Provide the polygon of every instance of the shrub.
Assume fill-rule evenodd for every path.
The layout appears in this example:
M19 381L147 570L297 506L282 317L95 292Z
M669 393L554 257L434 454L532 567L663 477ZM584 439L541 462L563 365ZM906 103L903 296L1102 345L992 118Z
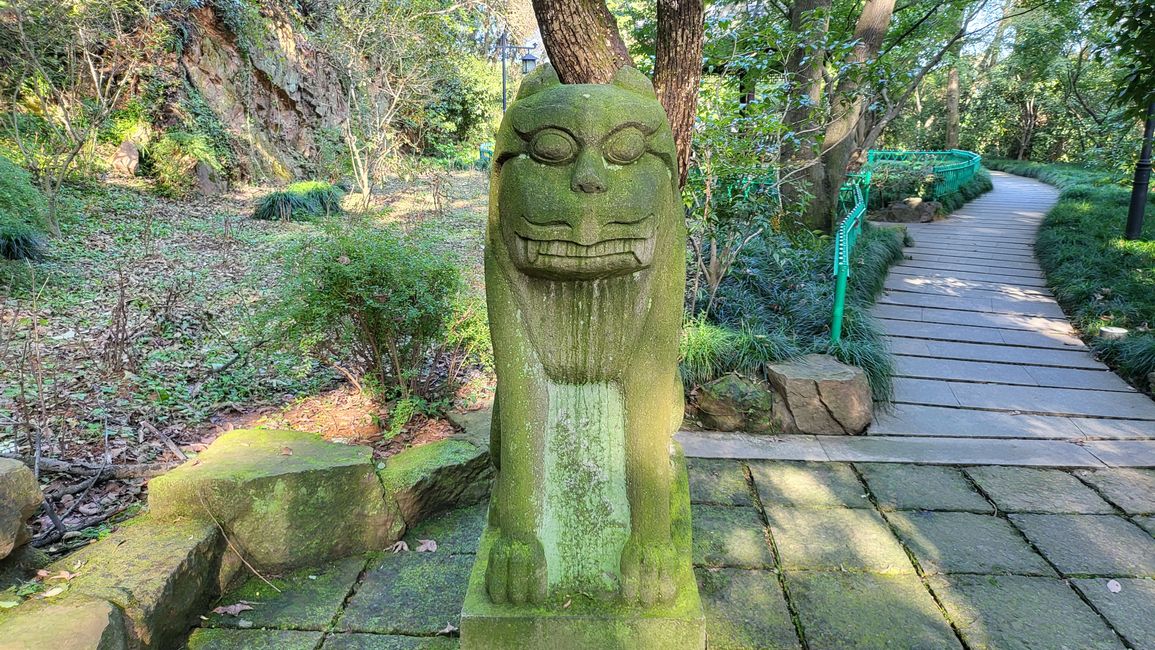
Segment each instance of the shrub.
M169 131L146 148L142 160L142 167L145 174L156 180L158 192L165 196L176 198L188 196L195 184L194 168L198 162L206 164L219 173L223 168L207 139L202 135L180 131Z
M881 288L890 265L902 258L903 236L901 231L865 225L854 251L842 342L834 347L829 341L834 289L832 273L832 243L827 239L797 242L780 235L766 235L748 247L720 288L716 309L711 315L712 323L700 317L686 323L681 342L681 372L687 383L703 383L729 372L765 377L766 365L810 353L829 353L846 363L862 367L867 374L876 400L883 403L891 399L892 362L881 335L865 311Z
M289 185L286 189L268 194L259 203L253 213L253 218L263 220L277 220L282 221L305 220L338 214L341 212L342 191L331 184L321 181L303 181Z
M364 377L361 387L386 399L422 399L427 404L445 397L456 384L461 363L468 357L483 358L489 348L483 303L462 299L463 283L454 263L422 246L404 241L391 233L371 226L330 223L319 233L299 238L283 252L287 276L274 317L292 333L277 335L286 340L299 339L308 353L356 378L354 372Z
M44 204L42 196L32 183L30 175L23 169L4 157L0 157L0 258L11 260L29 259L38 260L44 256L45 250L44 237L39 227L42 223Z

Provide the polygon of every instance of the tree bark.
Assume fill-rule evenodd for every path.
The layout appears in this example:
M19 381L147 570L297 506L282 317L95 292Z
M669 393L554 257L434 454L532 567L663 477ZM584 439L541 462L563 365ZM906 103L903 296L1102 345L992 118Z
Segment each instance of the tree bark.
M956 63L951 66L948 73L948 81L946 91L947 114L946 137L945 149L950 150L957 149L959 145L959 138L960 118L959 111L960 93L958 68Z
M608 83L622 66L634 65L613 16L603 0L532 0L544 45L562 83ZM657 34L654 88L668 116L677 149L681 184L685 182L688 166L698 90L702 72L702 53L704 30L703 0L659 0L657 10Z
M633 63L613 16L603 0L533 0L533 6L546 50L561 82L568 84L590 83L595 84L607 84L620 68Z
M824 180L823 168L814 162L818 155L818 122L815 118L822 99L823 68L825 59L823 50L809 50L801 43L789 53L785 65L785 80L787 84L787 108L784 118L787 130L793 135L783 139L781 159L788 173L797 174L798 178L785 182L779 190L786 206L798 204L802 199L804 188L819 188ZM790 29L795 34L809 32L807 28L815 10L821 9L827 12L821 23L810 23L810 29L824 35L828 32L831 0L798 0L791 4L789 15Z
M704 0L657 0L657 34L654 85L659 99L667 114L677 148L680 178L679 185L684 185L687 175L698 91L702 73L702 55L704 35Z
M856 74L842 76L831 99L832 117L826 129L821 157L824 178L821 184L814 188L814 198L807 213L807 223L809 227L827 232L832 231L834 214L840 187L847 177L847 167L855 145L855 135L862 112L864 101L859 91L861 84ZM895 0L868 0L857 21L854 37L857 43L847 61L850 67L858 67L872 60L877 56L893 14Z

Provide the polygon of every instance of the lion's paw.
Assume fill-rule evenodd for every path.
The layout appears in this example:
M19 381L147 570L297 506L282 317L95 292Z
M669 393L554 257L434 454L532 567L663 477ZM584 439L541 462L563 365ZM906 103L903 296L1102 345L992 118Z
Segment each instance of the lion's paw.
M632 536L624 548L621 558L622 586L622 600L628 603L639 603L646 605L669 602L676 596L676 578L678 567L678 556L671 542L643 544Z
M540 604L546 599L548 589L545 557L540 543L535 540L527 541L502 536L497 539L490 551L486 577L488 592L493 603L502 603L509 602L515 604L529 603Z

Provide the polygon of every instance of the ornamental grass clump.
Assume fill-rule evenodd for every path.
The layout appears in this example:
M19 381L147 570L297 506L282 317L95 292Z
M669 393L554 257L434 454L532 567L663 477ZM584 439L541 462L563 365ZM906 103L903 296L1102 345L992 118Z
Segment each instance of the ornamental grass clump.
M326 182L320 181L302 181L290 185L283 190L270 193L261 200L254 211L253 218L261 220L292 221L307 220L335 215L341 212L342 193L340 189Z

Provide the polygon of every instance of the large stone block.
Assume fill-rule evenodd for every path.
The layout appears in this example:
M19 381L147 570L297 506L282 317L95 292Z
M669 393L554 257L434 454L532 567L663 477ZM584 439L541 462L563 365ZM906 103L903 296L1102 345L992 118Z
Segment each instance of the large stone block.
M488 449L465 439L450 438L412 448L386 459L384 467L378 473L386 492L395 500L407 525L412 526L431 515L462 505L474 504L488 497L493 475Z
M318 435L288 431L242 430L224 434L197 458L150 482L149 505L154 516L165 521L186 518L219 522L250 564L273 571L316 564L335 558L384 548L400 537L405 525L397 506L386 496L376 475L370 448L324 442Z
M43 495L31 469L18 460L0 458L0 559L7 557L14 549L30 541L30 533L26 523L43 501Z
M40 601L23 606L20 610L0 620L0 650L126 650L128 643L122 614L119 608L109 602L77 597L60 602Z
M780 418L784 432L816 434L858 434L864 432L871 422L873 405L869 383L863 369L844 364L827 355L811 354L785 363L771 364L768 368L768 380L780 398L775 404L776 415Z

